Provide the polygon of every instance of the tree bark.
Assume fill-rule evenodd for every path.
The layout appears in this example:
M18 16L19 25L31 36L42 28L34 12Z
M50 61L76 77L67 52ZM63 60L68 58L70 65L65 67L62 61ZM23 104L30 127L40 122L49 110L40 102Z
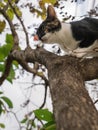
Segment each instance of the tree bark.
M81 72L81 69L75 58L69 57L64 57L52 64L51 68L48 69L49 75L49 79L51 94L53 103L54 113L56 121L57 126L57 130L98 130L98 114L91 99L90 98L88 93L86 89L85 90L84 78Z
M48 52L41 48L37 49L38 50L33 50L29 48L24 51L16 51L12 52L13 59L17 60L21 65L22 59L26 61L27 62L34 62L36 61L44 65L45 65L48 70L48 75L50 87L50 89L53 105L53 110L55 118L57 129L58 130L98 130L98 113L86 89L85 88L85 81L94 79L98 77L98 58L87 59L81 60L74 57L68 56L58 56L52 53Z

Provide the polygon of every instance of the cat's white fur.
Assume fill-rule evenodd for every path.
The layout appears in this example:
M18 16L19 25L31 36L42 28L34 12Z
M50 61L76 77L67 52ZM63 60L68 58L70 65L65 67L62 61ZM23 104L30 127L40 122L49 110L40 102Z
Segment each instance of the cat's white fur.
M62 28L60 30L53 33L46 33L46 35L42 37L44 43L48 43L51 44L55 43L59 44L62 49L66 52L70 53L70 54L75 56L77 57L90 56L95 55L93 56L98 56L98 51L97 53L98 49L98 40L95 41L90 47L84 48L79 48L78 45L79 41L76 41L73 37L71 31L72 33L71 29L71 25L68 23L61 23Z

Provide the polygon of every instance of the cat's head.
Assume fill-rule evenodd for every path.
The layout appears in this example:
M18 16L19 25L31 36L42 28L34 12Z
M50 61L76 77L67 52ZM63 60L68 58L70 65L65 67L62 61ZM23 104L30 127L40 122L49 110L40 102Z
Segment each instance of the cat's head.
M56 13L53 7L51 6L53 5L49 5L47 9L47 17L41 24L37 30L37 32L35 38L35 39L39 39L40 40L44 43L52 43L56 42L57 37L55 36L55 32L58 32L61 28L61 24L56 15Z

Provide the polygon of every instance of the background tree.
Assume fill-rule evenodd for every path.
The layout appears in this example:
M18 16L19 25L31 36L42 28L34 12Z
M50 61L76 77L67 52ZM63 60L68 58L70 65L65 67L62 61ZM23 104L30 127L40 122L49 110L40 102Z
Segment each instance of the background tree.
M3 32L6 27L7 22L8 23L12 34L6 34L6 43L0 47L0 70L2 73L0 80L1 85L7 79L11 84L15 76L15 69L19 69L20 64L23 68L23 69L33 74L33 78L39 76L43 81L45 88L45 96L44 101L39 110L32 111L26 115L24 119L20 122L20 129L24 128L21 124L26 123L26 129L29 130L33 129L35 126L34 122L36 117L42 123L43 129L50 130L54 129L61 130L98 130L98 113L94 105L94 104L89 96L85 86L84 82L97 78L97 74L98 70L97 66L98 64L98 58L87 59L81 60L74 57L68 56L59 56L55 54L51 53L40 47L36 47L36 49L32 49L30 45L28 34L27 30L22 19L22 13L17 5L19 1L11 0L0 1L0 12L4 19L3 21L0 21L0 33L4 33ZM45 3L52 3L55 7L59 7L59 1L54 0L50 1L46 0L42 0L38 2L41 10L34 8L31 3L27 3L27 5L30 9L30 13L36 13L44 19L46 14L46 10ZM18 24L14 24L14 15L21 25L25 34L26 40L26 48L23 50L21 49L19 36L16 29L17 25ZM51 94L53 105L53 114L46 109L42 110L45 103L47 92L47 87L49 86ZM0 108L2 113L5 111L11 112L10 110L6 109L6 105L3 103L6 103L9 108L12 108L13 106L12 102L7 97L1 96L1 104ZM97 16L97 11L96 7L95 9L91 11L87 14L91 16L93 15ZM44 65L48 71L48 80L44 73L43 67L40 65ZM66 18L64 16L63 20L71 19L73 20L76 16L67 15ZM43 126L43 121L48 122ZM1 124L1 127L4 128L4 124ZM56 125L55 127L54 119L55 118ZM34 114L33 118L29 117ZM42 71L39 72L40 67ZM60 9L64 8L63 5ZM16 116L15 113L12 114ZM70 1L73 2L75 1Z

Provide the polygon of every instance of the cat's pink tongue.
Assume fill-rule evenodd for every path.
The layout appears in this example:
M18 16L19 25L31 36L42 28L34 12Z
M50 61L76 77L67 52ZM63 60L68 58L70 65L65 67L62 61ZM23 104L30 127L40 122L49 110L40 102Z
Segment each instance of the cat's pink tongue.
M39 40L38 35L34 35L34 41L38 41Z

